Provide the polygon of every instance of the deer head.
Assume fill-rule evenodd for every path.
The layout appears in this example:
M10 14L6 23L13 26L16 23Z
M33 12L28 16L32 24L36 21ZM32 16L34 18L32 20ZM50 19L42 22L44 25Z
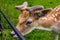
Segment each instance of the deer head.
M43 6L39 6L27 7L27 2L24 2L22 5L18 6L15 7L20 10L21 10L22 13L19 17L19 21L16 27L18 30L19 31L23 34L21 35L25 35L32 31L35 27L34 27L30 24L39 19L39 17L44 16L49 12L52 10L50 9L45 10ZM15 37L16 37L16 35L12 30L11 34Z

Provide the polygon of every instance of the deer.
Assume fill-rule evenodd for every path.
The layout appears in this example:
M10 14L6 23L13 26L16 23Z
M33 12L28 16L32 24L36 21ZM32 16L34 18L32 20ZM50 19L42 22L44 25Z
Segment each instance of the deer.
M21 10L22 14L20 16L19 14L19 19L18 17L19 21L16 27L19 32L21 32L22 35L25 35L29 33L33 30L37 28L36 27L37 24L35 24L35 26L31 25L35 23L33 22L36 22L40 17L44 17L45 16L49 13L50 13L52 9L50 8L46 9L45 10L43 6L37 6L27 7L28 3L27 5L27 2L25 2L21 5L17 6L15 6L17 10L18 9ZM11 33L11 34L13 37L17 37L17 36L14 32L13 30ZM43 30L50 30L47 28L40 28Z
M55 40L58 40L58 36L60 35L58 35L60 32L60 5L58 6L52 10L49 14L44 17L42 17L38 20L38 24L44 26L42 27L47 27L54 31L55 33L56 31L56 36Z
M32 23L31 22L32 27L34 27L38 29L43 29L47 28L48 30L46 31L54 31L56 33L55 40L59 40L58 39L60 32L60 5L55 8L45 16L41 17L36 21ZM30 19L32 19L31 17Z

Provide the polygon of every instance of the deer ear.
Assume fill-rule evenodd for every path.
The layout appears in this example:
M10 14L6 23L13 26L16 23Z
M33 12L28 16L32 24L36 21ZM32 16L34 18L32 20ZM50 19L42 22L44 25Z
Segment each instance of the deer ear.
M28 5L27 1L26 3L25 1L22 5L22 6L27 7Z
M41 11L41 15L43 15L43 16L49 13L50 11L51 13L52 8L48 8L50 9L45 9Z
M50 11L51 13L52 8L48 8L50 9L45 9L41 10L38 14L39 17L46 16Z
M24 2L22 5L16 6L15 7L20 10L22 10L26 9L28 4L26 3L28 2Z
M42 6L34 6L32 7L31 7L28 9L32 12L36 11L37 10L41 10L45 8Z

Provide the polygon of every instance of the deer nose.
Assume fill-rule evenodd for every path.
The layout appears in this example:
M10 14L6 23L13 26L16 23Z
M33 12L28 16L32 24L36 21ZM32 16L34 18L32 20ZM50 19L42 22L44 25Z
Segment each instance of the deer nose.
M31 21L27 21L26 24L27 25L31 24L33 22Z

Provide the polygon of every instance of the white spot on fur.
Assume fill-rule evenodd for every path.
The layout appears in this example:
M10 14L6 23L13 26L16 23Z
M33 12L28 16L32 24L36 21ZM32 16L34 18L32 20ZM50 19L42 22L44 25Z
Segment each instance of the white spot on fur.
M52 14L53 18L54 17L56 16Z
M56 17L55 20L56 21L57 21Z
M57 16L57 13L54 15Z
M60 6L59 8L55 11L59 11L60 10Z

